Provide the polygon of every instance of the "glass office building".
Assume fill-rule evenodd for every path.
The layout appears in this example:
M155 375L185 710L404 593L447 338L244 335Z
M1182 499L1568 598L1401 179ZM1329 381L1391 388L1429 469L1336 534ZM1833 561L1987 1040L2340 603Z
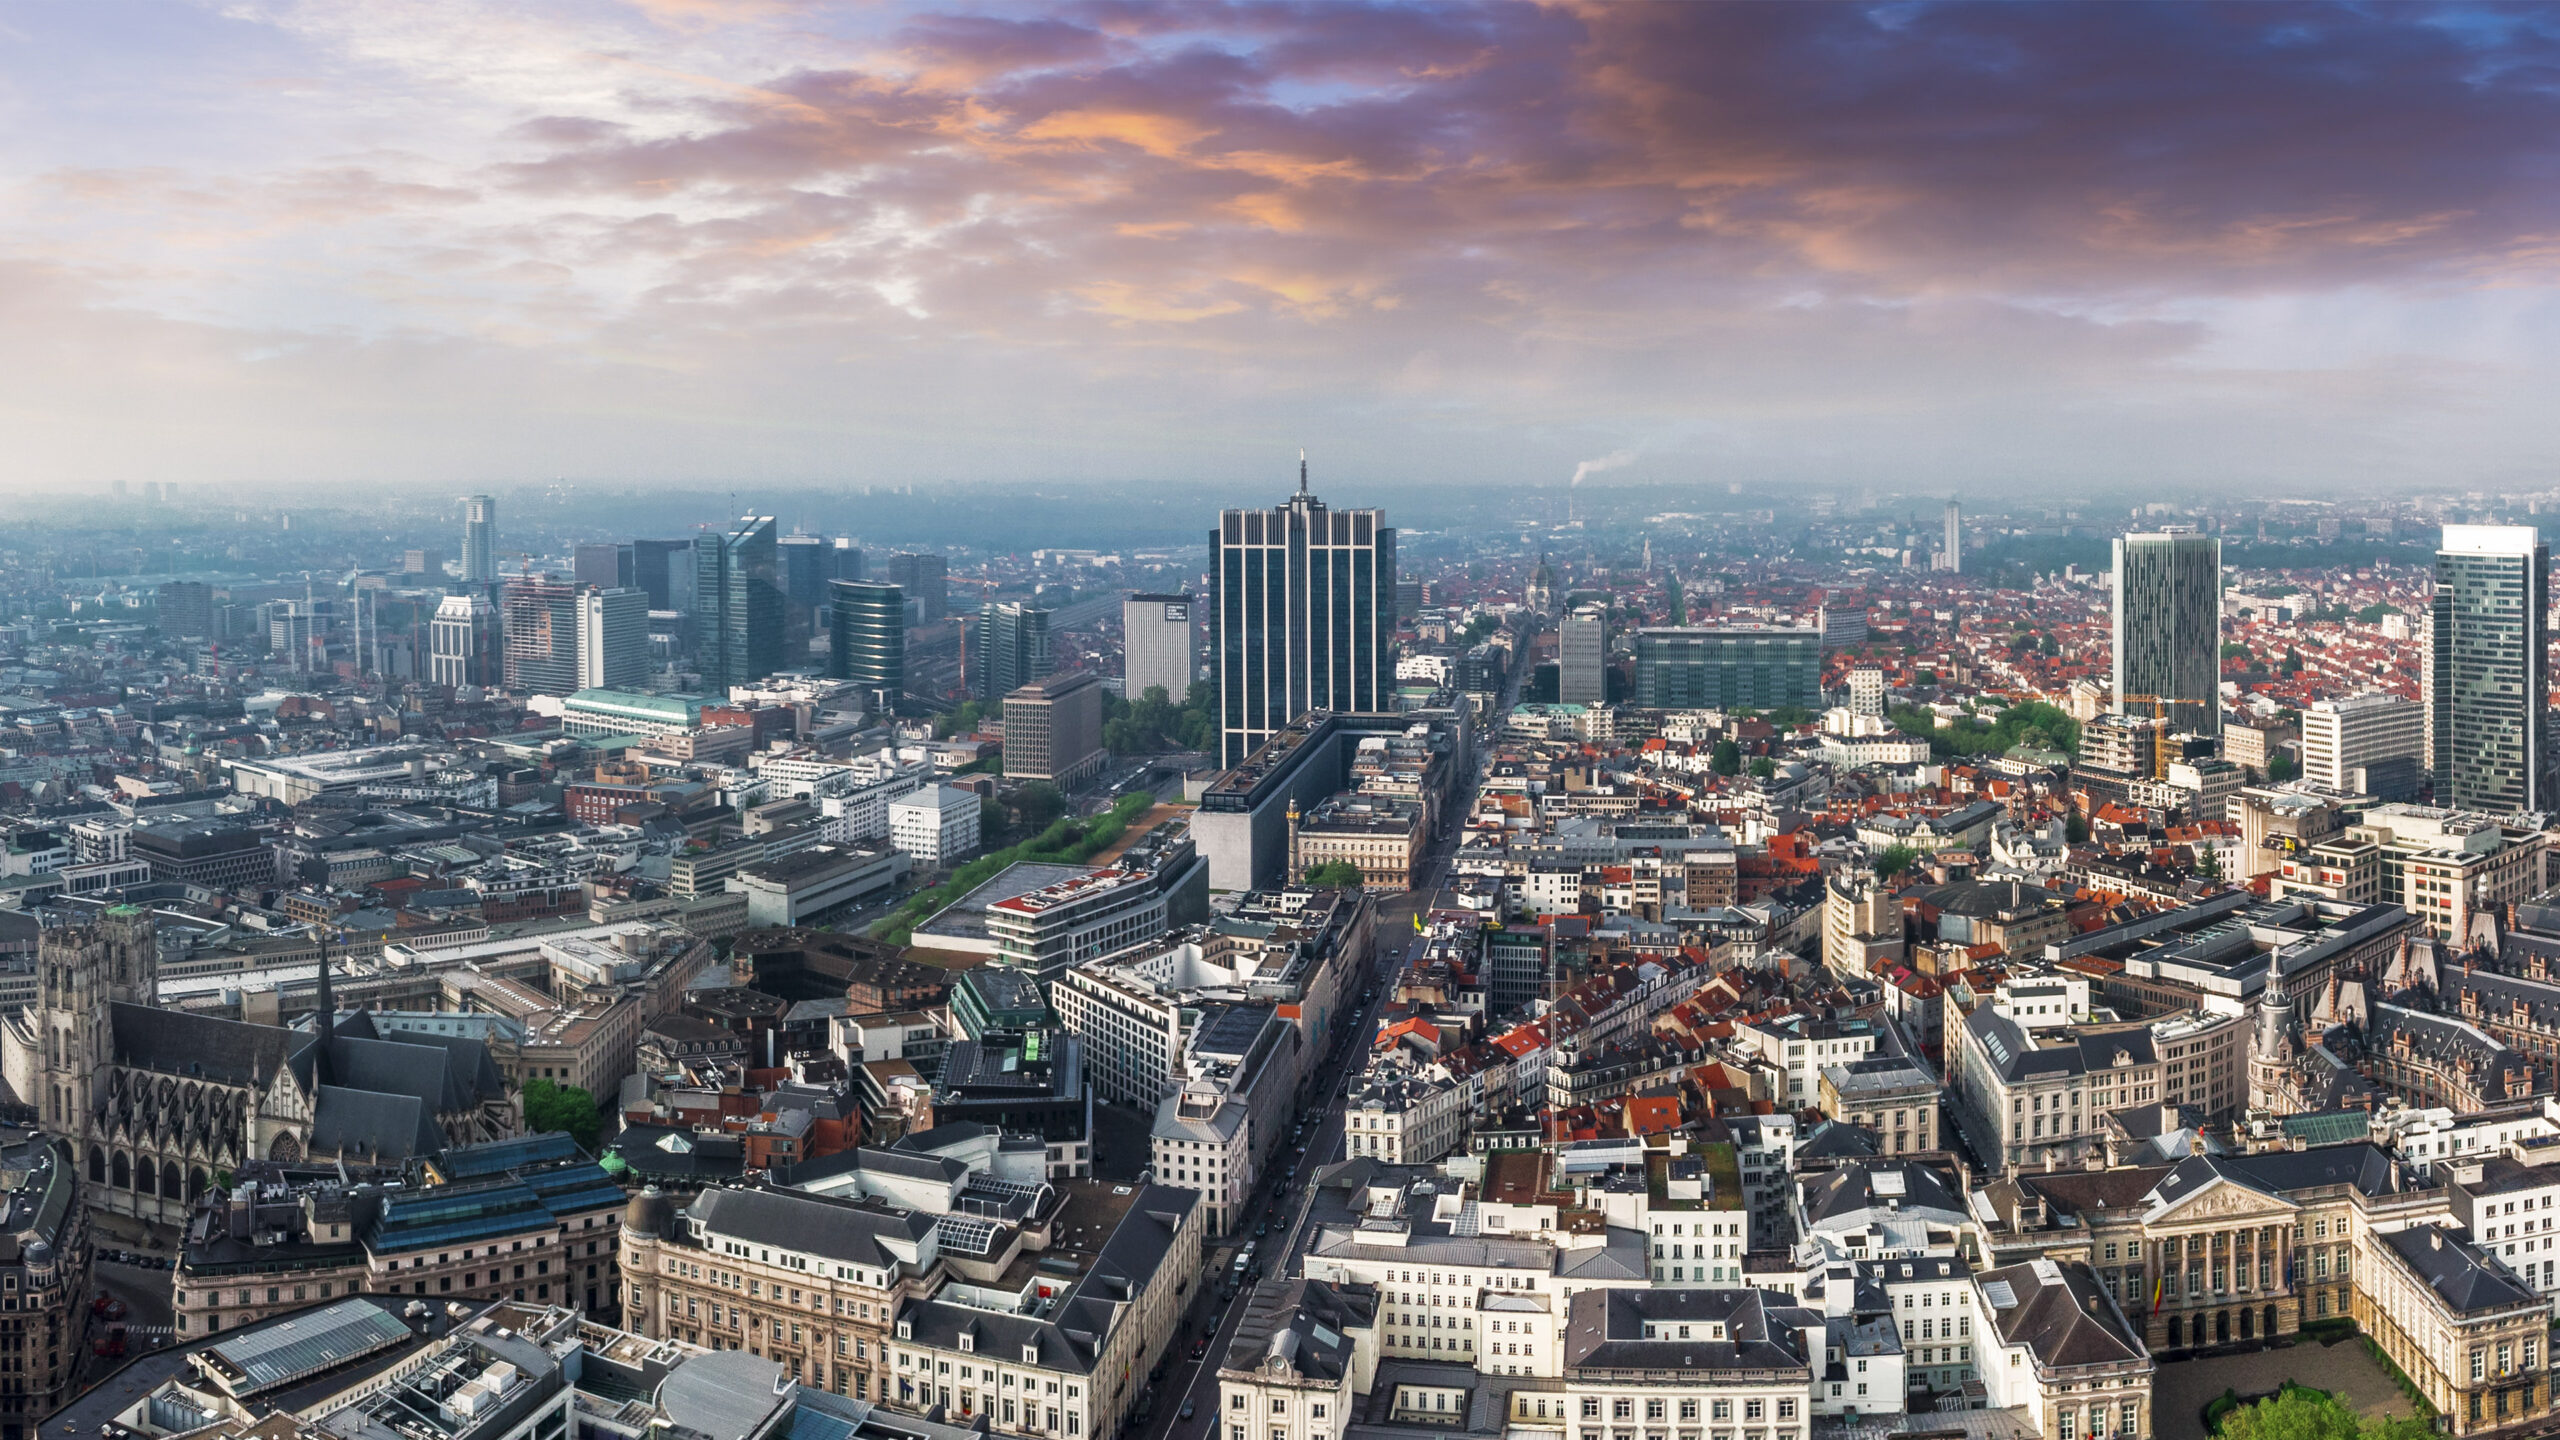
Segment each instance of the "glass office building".
M2128 534L2115 540L2112 606L2113 659L2112 676L2115 714L2165 715L2173 731L2220 739L2221 558L2219 538L2174 528L2161 532Z
M1635 705L1652 709L1819 708L1823 637L1818 629L1765 626L1657 627L1637 631Z
M745 516L728 535L696 541L696 611L697 659L704 685L716 695L724 695L729 687L759 681L782 667L784 652L785 599L780 580L775 521L772 516Z
M2438 806L2499 814L2541 810L2548 804L2548 550L2533 527L2446 526L2438 555L2430 634L2425 661L2428 743Z
M830 676L852 681L862 689L866 703L879 712L890 710L904 690L905 598L901 587L893 584L839 580L830 583L831 636Z
M1394 685L1389 646L1395 624L1396 582L1395 531L1385 524L1383 510L1330 510L1307 491L1303 460L1299 490L1284 507L1225 511L1210 539L1213 660L1220 718L1220 764L1231 769L1278 730L1309 710L1374 711L1392 706Z
M980 608L976 639L977 665L973 690L980 699L990 704L999 703L1012 691L1049 675L1055 669L1049 626L1051 611L1009 602L988 602Z

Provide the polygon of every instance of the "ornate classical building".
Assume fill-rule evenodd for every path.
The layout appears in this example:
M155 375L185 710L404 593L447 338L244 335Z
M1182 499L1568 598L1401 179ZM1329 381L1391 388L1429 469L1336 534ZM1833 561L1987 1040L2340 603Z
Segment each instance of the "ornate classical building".
M400 1161L450 1144L500 1138L515 1131L514 1103L484 1046L459 1036L378 1035L364 1015L333 1018L325 956L321 976L321 1024L294 1030L157 1007L157 942L147 913L118 905L89 925L47 931L39 941L37 1003L0 1025L0 1070L19 1097L74 1146L90 1207L173 1228L183 1226L191 1200L250 1159Z

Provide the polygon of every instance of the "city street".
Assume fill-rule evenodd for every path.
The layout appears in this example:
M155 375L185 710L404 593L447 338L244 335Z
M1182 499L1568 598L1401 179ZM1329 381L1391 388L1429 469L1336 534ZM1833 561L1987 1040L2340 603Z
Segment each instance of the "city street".
M1368 1064L1377 1019L1410 946L1413 916L1430 907L1446 879L1485 773L1491 732L1517 697L1522 676L1515 673L1498 707L1485 716L1477 744L1418 873L1421 883L1409 892L1382 898L1377 904L1369 971L1348 989L1352 996L1372 990L1371 999L1343 1018L1339 1047L1324 1058L1306 1108L1311 1123L1303 1147L1284 1147L1257 1191L1258 1205L1229 1240L1213 1246L1188 1318L1166 1358L1164 1382L1154 1388L1155 1412L1133 1440L1204 1440L1216 1431L1217 1376L1250 1298L1250 1286L1222 1300L1218 1294L1228 1272L1228 1256L1252 1238L1255 1226L1269 1224L1255 1254L1267 1277L1301 1274L1305 1248L1313 1243L1311 1180L1317 1171L1344 1158L1344 1102L1349 1087ZM1273 1178L1285 1179L1288 1188L1274 1215L1270 1199ZM1204 1356L1191 1358L1192 1340L1205 1330L1212 1338ZM1187 1422L1180 1415L1186 1402L1194 1412Z

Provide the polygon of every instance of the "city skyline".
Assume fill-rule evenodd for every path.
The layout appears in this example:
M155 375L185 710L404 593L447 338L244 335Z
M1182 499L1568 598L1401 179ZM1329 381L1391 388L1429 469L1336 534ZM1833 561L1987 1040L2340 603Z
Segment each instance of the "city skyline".
M2541 183L2555 98L2531 81L2556 44L2543 13L2197 7L1030 8L998 12L815 5L343 6L130 4L32 8L0 40L10 138L0 142L0 282L19 442L0 489L57 493L116 479L315 488L354 480L473 487L564 474L633 484L1249 481L1294 444L1322 444L1339 474L1409 483L1907 484L2003 497L2105 482L2323 492L2410 483L2538 481L2555 360L2547 242L2560 201Z

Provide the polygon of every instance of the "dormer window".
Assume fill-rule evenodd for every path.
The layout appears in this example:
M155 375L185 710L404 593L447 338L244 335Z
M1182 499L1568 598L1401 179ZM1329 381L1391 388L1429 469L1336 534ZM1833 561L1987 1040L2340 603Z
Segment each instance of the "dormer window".
M901 1317L897 1322L896 1327L897 1337L902 1340L912 1340L912 1323L911 1319Z
M958 1348L964 1353L974 1353L974 1338L972 1334L963 1331L958 1337Z
M1028 1365L1036 1365L1038 1361L1038 1349L1036 1343L1025 1343L1022 1347L1022 1362Z

